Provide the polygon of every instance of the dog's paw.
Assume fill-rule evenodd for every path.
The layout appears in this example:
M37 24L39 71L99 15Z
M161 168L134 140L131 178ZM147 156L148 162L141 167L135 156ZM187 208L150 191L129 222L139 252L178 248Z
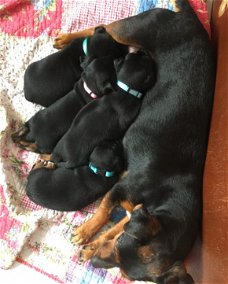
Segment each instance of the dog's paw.
M53 47L57 49L61 49L68 45L72 40L71 37L70 33L65 33L67 34L59 34L54 40L54 42Z
M11 137L14 143L18 144L18 142L19 144L21 140L25 139L25 137L29 132L29 128L25 125L24 125L20 128L19 129L19 130L15 132L11 135Z
M32 170L34 170L42 168L47 168L53 170L56 168L56 164L55 164L52 162L44 160L39 160L33 165Z
M24 125L20 128L20 129L11 135L11 137L13 141L16 145L24 150L30 151L32 152L39 153L39 150L37 145L36 142L31 142L26 140L26 136L29 132L30 131L28 126Z
M80 252L79 255L79 260L80 262L84 262L92 258L95 254L97 250L97 246L95 242L93 242L84 246L83 247Z
M75 227L73 230L71 241L75 244L79 245L84 244L85 244L92 238L93 234L91 230L87 227L87 222L78 227Z

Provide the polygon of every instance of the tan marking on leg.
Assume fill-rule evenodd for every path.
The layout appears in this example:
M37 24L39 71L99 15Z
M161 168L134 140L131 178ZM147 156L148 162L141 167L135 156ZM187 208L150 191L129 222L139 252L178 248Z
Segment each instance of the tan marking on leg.
M125 224L129 221L129 218L126 216L119 222L110 229L109 230L102 233L97 239L85 246L83 248L80 253L80 259L81 261L85 261L89 260L92 256L96 254L98 249L99 249L99 254L102 254L102 246L108 241L118 236L123 232L123 228ZM111 253L106 250L105 252L106 254Z
M32 170L34 170L39 169L45 167L44 161L40 160L39 160L33 165Z
M88 242L91 237L95 235L108 221L110 217L112 211L115 206L116 205L112 203L110 199L110 193L107 193L101 202L101 203L97 211L93 216L93 217L83 224L81 226L74 228L73 233L72 242L76 244L83 244Z
M135 206L129 201L127 200L123 200L125 201L121 201L120 204L124 209L130 212L132 212L132 210L133 210Z
M40 154L39 157L39 159L46 161L50 161L51 155L52 154Z
M94 33L96 27L92 27L90 28L76 32L70 33L60 34L55 38L54 43L54 48L61 49L68 45L69 44L75 39L77 38L84 37L92 36ZM104 25L98 25L101 26L106 26Z
M32 169L34 170L42 168L47 168L53 170L56 168L56 164L53 163L49 161L42 160L38 160L33 166Z

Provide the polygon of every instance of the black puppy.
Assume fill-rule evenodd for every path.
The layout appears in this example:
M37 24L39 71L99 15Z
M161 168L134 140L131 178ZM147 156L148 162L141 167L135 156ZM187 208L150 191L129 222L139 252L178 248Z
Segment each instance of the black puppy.
M102 27L98 27L93 36L74 40L71 44L63 49L29 65L25 72L24 79L24 90L25 98L30 101L41 105L47 107L72 90L74 83L79 80L82 70L80 63L85 56L92 57L112 56L115 58L122 57L127 51L127 47L120 44L113 40L113 39Z
M124 166L123 163L122 142L105 141L105 142L97 146L90 155L90 164L73 170L63 167L59 167L54 171L48 168L40 168L32 170L29 175L26 190L26 192L30 199L35 203L50 209L65 211L72 211L79 210L98 199L98 198L106 193L118 180ZM42 166L42 162L38 162L37 167Z
M94 99L99 98L104 95L107 95L113 91L116 84L116 73L112 58L108 56L94 59L89 58L84 61L83 65L84 70L79 81L74 86L73 90L58 100L50 106L37 112L34 116L27 121L22 128L12 135L12 140L22 148L32 151L46 154L51 153L56 144L69 128L74 118L82 107Z
M105 96L98 100L92 102L84 107L75 118L69 130L58 143L52 152L51 161L57 163L62 161L66 162L66 167L71 168L87 164L89 155L95 146L107 139L116 140L122 138L122 137L127 129L136 117L139 111L143 94L155 83L155 68L153 60L149 56L142 52L130 53L122 61L117 64L117 90L113 92L108 96Z

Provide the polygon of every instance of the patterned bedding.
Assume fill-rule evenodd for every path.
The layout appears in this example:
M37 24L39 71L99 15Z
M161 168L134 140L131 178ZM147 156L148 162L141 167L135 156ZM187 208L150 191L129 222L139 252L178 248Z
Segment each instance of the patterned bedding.
M44 274L60 283L75 283L79 284L96 283L131 283L127 280L122 278L118 268L107 270L94 268L88 263L78 264L78 255L79 247L71 245L70 239L73 226L78 225L91 217L99 203L99 200L80 211L67 213L44 209L31 202L26 196L24 190L27 176L33 164L37 158L36 154L21 150L12 143L10 136L18 127L32 116L41 107L26 101L23 95L23 78L24 72L29 63L38 60L55 51L52 46L54 36L60 32L75 31L101 23L107 23L156 7L173 8L170 0L76 0L0 0L0 154L0 267L7 270L16 261L26 265ZM192 6L209 33L209 27L207 9L201 0L191 0ZM123 213L119 210L113 215L113 222Z

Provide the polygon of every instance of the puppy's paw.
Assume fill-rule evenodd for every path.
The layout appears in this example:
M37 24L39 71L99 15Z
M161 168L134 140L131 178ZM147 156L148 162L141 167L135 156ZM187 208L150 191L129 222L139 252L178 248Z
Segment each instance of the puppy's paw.
M97 248L96 242L93 242L89 244L84 246L83 247L79 254L79 260L80 262L84 262L90 259L94 256L96 252L98 247Z
M31 142L26 140L26 136L29 132L30 131L28 126L24 125L20 128L20 129L11 135L11 137L14 143L19 147L25 150L37 153L39 153L39 150L37 145L36 142Z
M71 35L70 33L65 33L67 34L60 34L55 38L54 42L53 47L57 49L61 49L68 45L72 40Z
M49 161L43 160L39 160L33 165L32 170L34 170L42 168L47 168L53 170L56 168L56 165L53 163Z
M11 137L14 143L20 143L21 140L25 139L25 137L29 132L29 128L25 125L24 125L20 128L19 129L19 130L15 132L11 135Z

